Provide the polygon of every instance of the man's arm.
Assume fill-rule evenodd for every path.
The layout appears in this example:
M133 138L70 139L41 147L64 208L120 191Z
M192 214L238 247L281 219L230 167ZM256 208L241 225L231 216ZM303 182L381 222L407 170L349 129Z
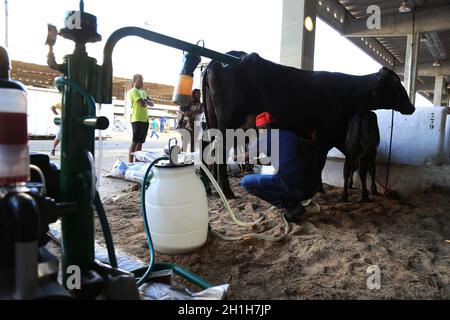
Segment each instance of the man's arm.
M148 106L154 106L153 101L150 99L149 98L147 94L142 91L138 90L133 90L130 95L131 101L133 101L133 100L137 102L139 106L145 108Z
M153 101L152 101L148 96L145 100L147 106L153 107L154 105Z
M51 109L51 110L55 115L59 115L59 114L56 110L56 108L53 104L50 109Z
M196 108L191 108L195 110L192 110L193 114L196 115L203 113L203 109L204 109L203 103L199 103Z
M140 106L145 108L147 107L146 100L142 99L138 99L137 102L139 105Z

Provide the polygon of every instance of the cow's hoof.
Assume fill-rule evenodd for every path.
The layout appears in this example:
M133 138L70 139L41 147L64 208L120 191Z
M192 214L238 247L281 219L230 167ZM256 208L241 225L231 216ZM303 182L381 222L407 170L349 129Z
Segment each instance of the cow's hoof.
M341 202L346 203L348 203L349 202L348 197L342 197L341 200Z
M370 193L374 196L378 196L378 192L377 191L373 191Z
M369 198L363 197L362 199L361 197L360 203L370 203L371 202Z

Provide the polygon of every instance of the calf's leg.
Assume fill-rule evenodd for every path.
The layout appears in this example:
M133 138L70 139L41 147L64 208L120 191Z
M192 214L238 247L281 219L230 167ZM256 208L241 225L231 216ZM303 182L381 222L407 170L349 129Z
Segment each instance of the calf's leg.
M376 172L375 159L375 155L370 161L369 168L369 172L371 176L371 194L375 196L376 195L378 195L376 183Z
M349 176L350 176L352 171L351 168L351 161L350 159L346 157L344 164L344 185L342 199L343 202L348 202L348 194Z
M367 173L368 169L368 164L366 159L361 159L359 169L359 173L361 182L362 192L361 198L361 202L369 202L368 192L366 182Z

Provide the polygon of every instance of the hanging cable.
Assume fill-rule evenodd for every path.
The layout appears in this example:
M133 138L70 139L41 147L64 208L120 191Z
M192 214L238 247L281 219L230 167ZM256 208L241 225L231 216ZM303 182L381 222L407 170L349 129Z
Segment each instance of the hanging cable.
M394 110L392 110L391 122L390 135L390 139L389 148L387 165L385 182L384 191L384 195L387 195L388 193L388 185L390 169L391 161L392 146L393 138L394 117Z

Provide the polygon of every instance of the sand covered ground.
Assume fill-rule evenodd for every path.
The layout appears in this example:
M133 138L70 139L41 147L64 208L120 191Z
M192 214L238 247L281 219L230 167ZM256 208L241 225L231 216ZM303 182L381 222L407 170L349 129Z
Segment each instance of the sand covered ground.
M230 283L229 299L450 299L450 222L450 194L442 190L435 190L402 200L377 197L370 203L359 204L360 190L352 190L349 203L340 203L341 188L326 186L326 195L316 195L315 201L321 205L321 213L307 213L299 224L290 224L289 235L281 242L269 242L257 239L248 239L230 242L223 241L209 235L207 243L201 248L189 254L173 256L156 254L157 262L174 262L203 277L213 284ZM129 254L144 260L148 260L148 252L140 210L140 193L137 187L113 196L106 201L105 205L116 246ZM271 205L245 193L239 186L239 177L231 179L233 190L239 198L231 201L230 205L242 221L255 221ZM249 232L233 224L216 193L209 197L210 221L214 228L227 235L236 235ZM256 231L277 235L283 233L281 211L275 210L267 213L266 222ZM381 290L371 290L367 289L367 267L377 265L381 270ZM99 240L102 234L97 220L96 230Z

